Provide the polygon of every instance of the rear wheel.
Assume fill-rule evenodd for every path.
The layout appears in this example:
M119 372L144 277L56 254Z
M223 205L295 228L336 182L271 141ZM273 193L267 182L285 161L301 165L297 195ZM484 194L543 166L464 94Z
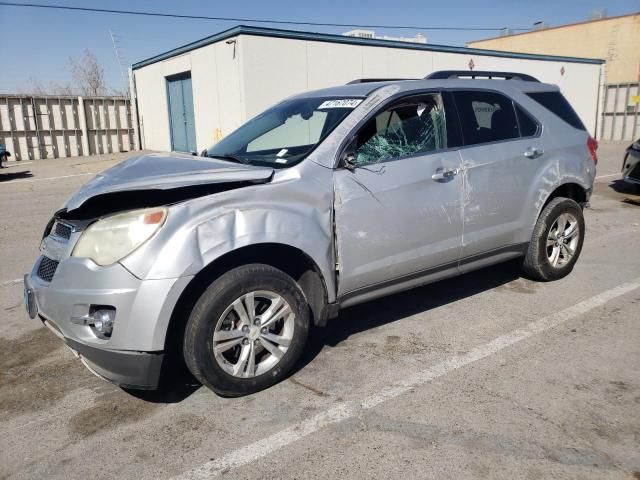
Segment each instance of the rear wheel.
M288 375L303 351L309 331L309 308L301 290L294 280L282 271L266 265L253 264L231 270L212 283L199 299L190 316L185 333L184 344L184 355L188 368L200 382L222 396L240 396L256 392L277 383Z
M584 239L585 225L581 207L573 199L559 197L551 200L541 213L536 224L528 250L522 265L524 273L533 279L541 281L550 281L562 278L571 272L581 252Z

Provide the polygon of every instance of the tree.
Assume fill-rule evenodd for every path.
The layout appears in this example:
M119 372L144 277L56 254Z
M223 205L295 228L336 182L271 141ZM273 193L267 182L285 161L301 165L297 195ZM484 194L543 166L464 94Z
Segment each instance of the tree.
M67 63L67 67L70 72L75 85L74 90L85 96L98 96L105 95L107 91L104 76L104 69L98 62L96 56L86 48L83 55L79 58L70 57Z

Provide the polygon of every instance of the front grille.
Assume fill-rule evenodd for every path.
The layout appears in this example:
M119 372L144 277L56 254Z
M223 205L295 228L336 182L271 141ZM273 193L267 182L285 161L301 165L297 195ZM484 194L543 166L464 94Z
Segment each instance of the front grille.
M48 282L51 281L56 271L59 262L51 259L45 256L42 259L38 267L37 274L38 277Z
M54 224L53 234L61 238L65 239L69 239L71 235L72 231L72 228L68 225L56 221L55 226Z

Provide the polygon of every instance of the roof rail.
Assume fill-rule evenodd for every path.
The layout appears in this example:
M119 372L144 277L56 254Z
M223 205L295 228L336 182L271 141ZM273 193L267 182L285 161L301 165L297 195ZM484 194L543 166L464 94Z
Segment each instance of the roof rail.
M539 80L532 76L522 73L491 71L477 71L455 70L445 70L434 72L423 78L428 79L440 79L463 78L469 78L473 79L478 78L487 78L489 79L498 78L506 80L519 80L539 83Z
M397 78L363 78L361 79L356 79L351 81L346 84L349 85L354 84L369 83L375 82L396 81L400 81L417 80L419 79Z

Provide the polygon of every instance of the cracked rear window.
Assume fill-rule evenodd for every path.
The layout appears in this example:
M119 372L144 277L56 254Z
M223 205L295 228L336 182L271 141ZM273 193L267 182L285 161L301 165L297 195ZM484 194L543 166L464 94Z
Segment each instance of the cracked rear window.
M397 158L412 156L437 150L447 148L447 140L444 110L440 94L426 94L402 100L386 109L368 121L358 133L355 153L357 165L376 163Z

